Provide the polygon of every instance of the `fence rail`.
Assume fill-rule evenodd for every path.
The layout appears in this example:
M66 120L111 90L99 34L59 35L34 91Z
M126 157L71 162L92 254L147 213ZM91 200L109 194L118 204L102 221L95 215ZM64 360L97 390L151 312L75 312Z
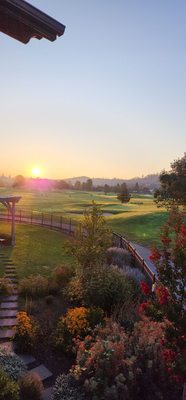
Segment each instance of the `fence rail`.
M37 225L45 227L70 234L74 234L76 228L79 224L79 223L73 220L73 221L65 216L61 216L53 214L38 212L33 211L29 212L22 210L16 210L15 218L15 222L20 223L26 224ZM0 220L6 222L10 222L12 217L8 210L2 211L1 209L0 214Z
M77 227L81 225L80 223L71 219L65 216L46 213L33 211L29 212L22 210L16 209L15 221L18 223L28 224L42 226L54 230L66 233L70 235L74 235ZM133 263L137 266L141 268L151 282L153 282L154 278L154 274L146 262L136 250L129 241L122 236L114 232L113 231L114 244L118 247L127 249L131 254L133 259ZM6 210L0 210L0 220L6 222L11 221L11 214Z
M154 273L151 270L147 263L144 259L137 251L132 245L129 241L122 236L114 232L113 231L114 240L117 247L124 248L130 252L132 256L133 260L133 262L136 266L140 267L145 274L150 280L152 282L154 281L155 277Z

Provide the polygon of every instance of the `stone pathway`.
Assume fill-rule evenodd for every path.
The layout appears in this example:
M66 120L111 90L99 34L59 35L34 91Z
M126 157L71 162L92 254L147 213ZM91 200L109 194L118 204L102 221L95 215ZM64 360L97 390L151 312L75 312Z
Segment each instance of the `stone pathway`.
M12 260L8 258L1 255L1 260L3 263L5 267L5 276L9 281L10 282L9 286L12 287L12 295L8 296L4 296L4 297L1 302L0 307L0 342L6 341L11 339L14 337L15 333L15 327L17 323L16 316L16 315L18 311L18 295L14 293L18 292L17 291L17 280L16 269L14 264Z
M0 258L5 267L5 276L10 282L9 286L10 286L12 290L12 294L8 296L4 296L1 300L0 307L0 349L4 349L9 352L13 352L14 354L14 349L12 340L15 334L15 328L17 324L16 316L18 311L18 299L17 280L16 269L14 264L12 260L6 257L1 254ZM35 358L31 355L27 354L18 354L23 361L27 367L28 371L37 373L42 380L44 385L43 400L50 400L52 388L49 384L51 379L53 375L43 364L37 365L39 364Z
M151 252L148 248L133 242L131 242L132 246L135 248L138 253L145 261L149 268L157 278L157 272L156 268L154 264L149 258Z

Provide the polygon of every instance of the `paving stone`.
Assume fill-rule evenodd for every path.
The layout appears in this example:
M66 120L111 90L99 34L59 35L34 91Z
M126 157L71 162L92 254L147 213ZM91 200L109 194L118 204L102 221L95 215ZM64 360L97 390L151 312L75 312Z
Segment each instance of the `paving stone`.
M16 302L2 302L0 306L1 309L14 309L16 308L17 310L18 306L18 303Z
M28 354L18 354L18 355L26 365L28 365L36 361L36 360L32 355Z
M13 338L15 334L15 330L9 329L4 329L0 330L0 339L2 339Z
M0 319L0 327L4 327L13 326L17 325L17 319L15 318L3 318L5 319Z
M0 318L3 318L16 317L17 313L17 310L10 310L6 309L8 310L0 310Z
M7 296L3 297L3 300L6 302L13 302L18 300L18 295L14 295L10 296Z
M48 387L50 388L45 389L42 396L42 400L50 400L52 392L52 387Z
M53 374L42 364L30 370L30 372L34 372L38 374L40 376L41 380L44 380L51 377Z

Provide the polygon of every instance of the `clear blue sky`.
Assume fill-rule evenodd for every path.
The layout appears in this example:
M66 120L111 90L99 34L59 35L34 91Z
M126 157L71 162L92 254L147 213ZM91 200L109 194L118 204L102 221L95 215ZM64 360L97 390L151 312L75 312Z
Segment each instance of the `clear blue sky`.
M186 0L178 0L30 0L31 3L66 25L65 35L52 43L44 39L40 41L33 38L27 46L0 33L1 58L0 95L0 126L1 138L0 143L1 153L0 172L14 175L20 173L29 176L32 166L39 166L42 170L43 176L61 178L83 175L94 177L115 177L126 178L160 171L164 168L169 169L170 163L176 158L182 157L186 146Z

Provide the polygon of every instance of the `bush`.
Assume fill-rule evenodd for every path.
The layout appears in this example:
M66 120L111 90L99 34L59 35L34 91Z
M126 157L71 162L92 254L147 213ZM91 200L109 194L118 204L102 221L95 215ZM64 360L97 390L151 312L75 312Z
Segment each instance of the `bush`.
M23 297L29 296L34 298L41 297L46 295L48 291L48 279L40 275L36 275L34 276L32 275L27 278L24 278L20 281L19 286L19 292Z
M31 373L28 373L20 379L19 383L20 389L20 396L21 400L42 400L42 395L44 388L41 379L38 374L29 372Z
M20 399L19 394L19 387L17 383L10 379L8 375L1 369L0 370L0 399L3 400L18 400Z
M24 352L31 351L33 348L36 342L39 332L39 327L36 321L32 318L28 316L26 312L18 312L17 315L17 325L15 338L17 347L20 352Z
M12 293L12 287L9 285L13 282L10 279L3 277L1 278L0 279L0 293L2 296L9 295Z
M66 288L65 293L66 296L69 301L74 303L78 305L83 303L85 296L85 291L83 288L83 283L80 275L77 274L75 277L73 277L69 283L68 287Z
M57 284L60 288L62 288L66 287L73 275L73 272L72 267L67 266L63 265L58 265L54 270L52 274L52 278Z
M82 400L85 398L78 387L76 382L74 378L69 374L65 375L66 374L61 374L61 375L57 377L52 393L51 400Z
M21 359L21 358L16 355L12 353L8 353L4 350L0 350L0 367L7 373L10 378L16 380L25 373L26 369L25 365Z
M114 247L110 247L107 251L107 261L109 265L116 265L120 268L121 268L125 265L130 265L131 263L131 254L126 250L122 248Z
M143 281L147 280L146 279L143 273L137 268L124 265L122 269L123 274L127 277L132 279L138 283L139 284Z
M68 288L67 293L68 298L76 304L84 304L89 307L100 307L104 310L110 312L112 308L116 306L119 303L123 303L128 297L130 294L130 297L134 297L138 296L139 289L137 283L132 279L124 276L121 270L116 267L111 268L106 266L95 266L92 270L84 272L81 276L80 274L73 278L73 282L71 282Z
M85 276L83 282L85 293L85 303L89 306L93 306L100 307L107 311L111 311L112 307L119 303L123 303L127 299L129 294L135 297L136 293L136 286L134 282L130 279L124 277L121 271L116 269L104 266L102 266L94 269L89 276Z
M46 296L45 300L47 305L49 305L53 304L54 300L54 296L53 295L49 295L47 296Z

